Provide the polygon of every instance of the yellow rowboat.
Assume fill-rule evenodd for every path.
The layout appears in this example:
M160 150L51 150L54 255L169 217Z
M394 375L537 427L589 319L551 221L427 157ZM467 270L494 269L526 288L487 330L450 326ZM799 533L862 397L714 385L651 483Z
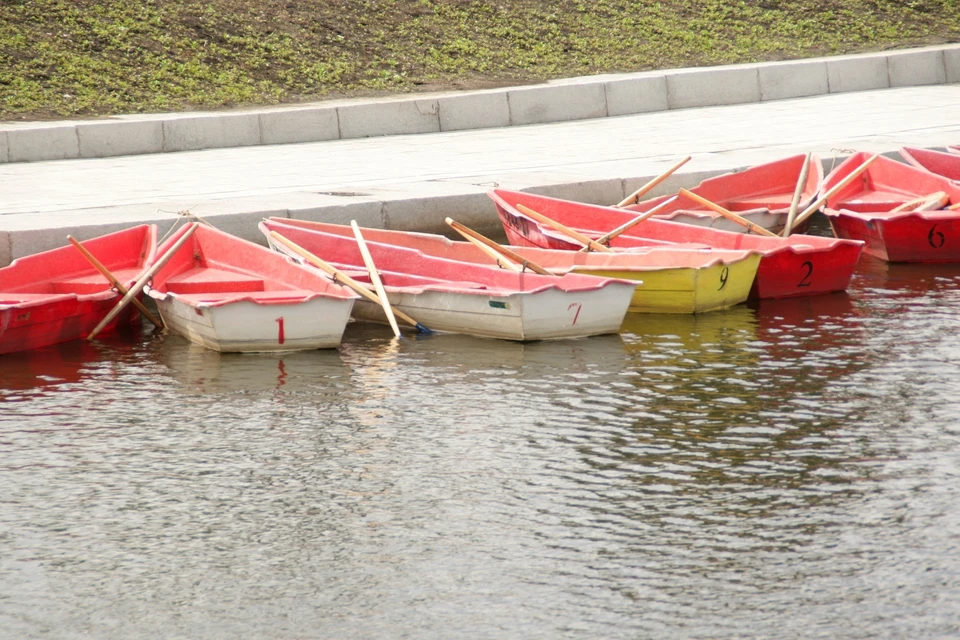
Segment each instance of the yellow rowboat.
M572 273L602 277L641 281L644 285L635 289L628 311L635 313L695 314L724 309L744 302L749 295L761 258L759 253L742 250L721 250L706 248L701 245L668 245L607 253L583 252L527 247L508 247L519 255L557 275ZM453 241L441 235L377 229L363 229L363 235L368 241L414 249L428 256L479 264L492 264L491 258L471 242ZM354 238L351 226L273 217L274 222Z

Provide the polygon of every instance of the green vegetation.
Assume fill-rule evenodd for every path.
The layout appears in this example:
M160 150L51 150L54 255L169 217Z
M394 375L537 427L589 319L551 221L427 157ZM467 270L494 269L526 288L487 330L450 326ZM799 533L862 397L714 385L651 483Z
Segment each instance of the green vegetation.
M426 90L487 87L534 82L556 77L832 55L960 40L960 0L786 0L672 0L639 2L620 0L493 1L455 0L175 0L1 0L0 5L0 119L34 119L219 108Z

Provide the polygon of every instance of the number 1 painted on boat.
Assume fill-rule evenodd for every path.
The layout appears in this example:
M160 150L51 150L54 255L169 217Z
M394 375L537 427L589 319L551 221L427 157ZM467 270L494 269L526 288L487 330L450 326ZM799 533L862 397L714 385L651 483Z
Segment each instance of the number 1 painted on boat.
M280 317L275 320L278 324L278 336L277 338L278 344L284 344L285 340L284 323L284 318Z

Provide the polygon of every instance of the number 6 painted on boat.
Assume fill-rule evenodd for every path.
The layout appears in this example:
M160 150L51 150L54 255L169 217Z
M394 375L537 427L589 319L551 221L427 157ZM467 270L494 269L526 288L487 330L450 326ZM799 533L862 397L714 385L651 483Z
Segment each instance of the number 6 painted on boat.
M928 242L932 248L941 248L945 243L945 235L941 232L936 230L938 225L934 224L931 228L928 234ZM935 238L939 240L935 243Z

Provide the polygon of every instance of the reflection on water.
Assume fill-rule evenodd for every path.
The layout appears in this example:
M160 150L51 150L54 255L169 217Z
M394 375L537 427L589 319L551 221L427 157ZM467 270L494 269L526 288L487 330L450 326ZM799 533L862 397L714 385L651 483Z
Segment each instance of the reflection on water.
M340 349L261 356L212 353L173 335L135 333L0 358L0 625L5 637L278 637L950 637L960 628L960 525L956 512L960 449L960 335L960 266L889 265L865 259L848 294L761 303L698 316L630 316L619 336L526 344L448 335L394 338L387 327L351 324Z

